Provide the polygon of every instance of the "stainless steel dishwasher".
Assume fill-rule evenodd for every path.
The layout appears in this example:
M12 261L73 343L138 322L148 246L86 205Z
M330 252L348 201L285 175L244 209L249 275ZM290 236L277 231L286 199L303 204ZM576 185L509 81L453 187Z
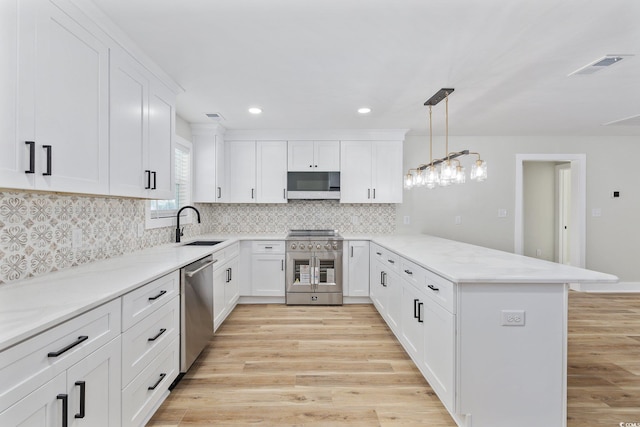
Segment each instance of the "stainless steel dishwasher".
M217 261L210 255L184 267L181 271L181 356L180 369L181 373L185 373L193 363L213 336L213 266Z

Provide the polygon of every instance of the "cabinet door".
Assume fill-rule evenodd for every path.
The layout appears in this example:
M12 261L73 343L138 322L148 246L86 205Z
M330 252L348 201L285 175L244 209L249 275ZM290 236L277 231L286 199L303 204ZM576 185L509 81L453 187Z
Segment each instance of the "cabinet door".
M239 270L239 259L237 257L227 262L225 269L227 271L226 276L227 274L225 285L225 308L227 312L227 316L232 311L239 298L239 282L238 278Z
M314 141L314 171L340 171L340 141Z
M33 139L36 143L36 188L43 190L75 192L95 194L108 194L109 160L108 134L109 100L109 49L82 25L65 13L50 1L43 0L38 2L35 33L35 95L33 99L26 97L19 100L28 110L35 101L35 126Z
M120 425L121 419L121 346L120 336L85 358L69 369L67 373L67 393L69 397L68 426L105 427L116 427Z
M18 41L18 0L3 0L0 4L0 62L2 66L0 73L0 118L0 153L0 187L11 188L33 188L33 174L24 173L29 167L29 150L24 140L18 139L17 120L18 92L23 90L21 79L19 72L18 61L19 48ZM24 2L20 2L20 8L29 8Z
M373 260L371 261L370 292L370 296L379 313L384 317L386 316L386 295L384 281L385 280L383 266L384 265L379 262Z
M451 412L454 408L454 361L455 316L446 310L430 298L426 298L424 302L424 362L427 380L436 392L443 403Z
M422 364L423 345L424 341L424 306L425 296L420 293L413 285L403 280L402 283L402 291L403 291L401 312L402 320L402 340L405 348L416 364Z
M226 143L225 150L227 170L227 189L225 202L236 203L255 203L256 199L256 158L255 141L230 141Z
M256 201L259 203L287 203L286 191L287 185L287 145L286 141L256 141L256 161L257 175L256 180L257 192Z
M369 297L369 241L349 241L347 247L347 257L348 267L347 272L348 296L359 297Z
M371 185L373 190L371 201L374 203L402 203L403 188L402 175L403 177L402 161L403 154L401 141L374 141L372 144L372 155L371 160L372 180Z
M385 277L385 282L386 286L385 290L387 294L387 323L398 337L401 332L402 293L402 285L400 277L395 271L387 271L387 275Z
M227 281L227 269L221 266L221 268L216 269L213 274L213 313L214 333L222 322L226 314L225 309L226 305L225 294L225 289Z
M313 141L288 141L288 171L310 171L314 170L314 146Z
M149 110L149 145L148 166L145 170L150 170L152 175L152 184L147 197L155 199L174 199L174 147L173 143L175 124L175 95L165 86L160 82L154 79L151 83L150 87Z
M0 425L4 426L27 427L51 427L63 425L62 416L63 400L57 398L58 394L63 395L67 385L64 372L57 376L0 413Z
M148 115L149 81L141 65L125 53L118 51L112 51L111 60L110 106L110 195L137 197L146 196L147 177L144 171L148 149Z
M341 180L341 195L340 202L347 203L370 203L372 200L371 171L371 143L368 141L342 141L340 146Z
M192 131L193 147L193 202L208 203L221 202L223 194L225 194L224 188L224 138L217 125L202 125L196 124L191 127Z
M285 274L284 265L285 259L284 254L254 254L252 257L251 275L252 279L252 287L251 296L276 296L280 297L285 295Z

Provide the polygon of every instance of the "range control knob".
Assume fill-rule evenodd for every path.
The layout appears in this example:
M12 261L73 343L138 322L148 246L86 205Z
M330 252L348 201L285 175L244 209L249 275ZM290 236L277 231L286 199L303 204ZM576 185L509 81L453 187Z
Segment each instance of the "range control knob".
M297 248L297 244L296 243L292 243L290 246L291 249L295 249Z
M303 250L305 249L305 245L302 243L300 243L299 247L302 251Z
M324 246L325 249L327 250L331 249L331 245L330 243L326 243Z
M320 249L321 247L321 246L318 242L316 245L316 249Z
M337 243L334 242L332 246L333 249L336 250L338 249L338 247Z

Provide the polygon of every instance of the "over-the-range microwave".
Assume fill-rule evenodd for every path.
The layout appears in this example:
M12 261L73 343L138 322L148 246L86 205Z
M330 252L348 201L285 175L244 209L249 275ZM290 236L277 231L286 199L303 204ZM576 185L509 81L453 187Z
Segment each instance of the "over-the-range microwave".
M287 187L287 193L288 199L340 199L340 172L288 172Z

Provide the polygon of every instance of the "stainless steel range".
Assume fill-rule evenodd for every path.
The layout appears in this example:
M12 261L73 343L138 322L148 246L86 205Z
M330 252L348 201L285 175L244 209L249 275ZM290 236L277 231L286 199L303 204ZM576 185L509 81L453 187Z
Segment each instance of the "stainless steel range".
M286 240L286 305L343 305L342 268L343 239L336 230L290 230Z

